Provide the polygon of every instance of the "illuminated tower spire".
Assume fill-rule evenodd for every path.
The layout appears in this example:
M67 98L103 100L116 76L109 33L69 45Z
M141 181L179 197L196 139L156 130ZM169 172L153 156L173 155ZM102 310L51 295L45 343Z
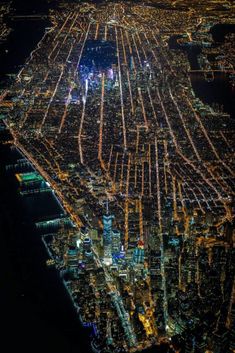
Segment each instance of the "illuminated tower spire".
M106 215L110 214L109 213L109 204L107 199L106 204Z

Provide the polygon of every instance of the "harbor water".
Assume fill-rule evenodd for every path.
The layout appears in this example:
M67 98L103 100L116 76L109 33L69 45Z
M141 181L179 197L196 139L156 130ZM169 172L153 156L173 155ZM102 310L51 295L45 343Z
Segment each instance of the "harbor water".
M1 145L0 150L0 231L1 253L1 292L3 311L1 315L3 324L2 339L2 346L7 348L6 352L13 352L16 348L25 353L33 352L60 353L87 353L92 352L90 345L90 332L82 327L69 296L58 273L55 268L45 266L49 257L45 247L32 220L49 219L57 216L61 209L52 192L34 195L20 196L17 191L14 174L17 170L12 170L7 173L5 169L6 165L13 164L22 157L18 151ZM8 25L13 29L7 41L0 46L0 88L6 87L14 78L9 78L8 74L17 74L24 63L43 35L46 27L50 26L50 22L45 19L30 20L30 19L14 20L9 15L7 19ZM36 9L35 13L48 14L48 5L46 1L23 1L14 0L13 7L17 10L12 14L17 16L32 13L32 9Z

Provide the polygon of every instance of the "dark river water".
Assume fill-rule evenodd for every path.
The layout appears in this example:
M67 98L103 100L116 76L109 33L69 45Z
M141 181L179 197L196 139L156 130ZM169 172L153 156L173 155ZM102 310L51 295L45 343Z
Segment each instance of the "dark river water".
M201 99L205 103L211 105L218 104L223 111L229 114L235 118L235 87L232 87L228 74L220 73L214 73L214 80L209 82L205 80L204 75L200 73L193 73L190 75L192 87L196 96ZM172 49L177 49L185 51L187 53L190 66L192 70L196 70L200 68L198 62L197 57L201 50L200 46L196 45L191 47L181 46L177 43L177 39L181 37L177 35L171 37L169 41L169 47ZM226 34L231 33L235 33L235 25L225 24L226 25L217 24L210 30L214 41L213 45L216 46L220 45L224 40Z
M10 353L15 351L16 346L19 352L56 353L91 353L89 332L81 326L70 299L56 270L45 265L48 256L37 230L29 220L49 219L59 214L61 209L52 193L46 193L35 196L29 196L19 197L14 182L14 172L5 173L5 164L14 163L20 157L19 152L13 151L1 145L0 150L0 232L1 254L1 294L3 311L1 317L3 325L2 338L2 346L7 347L6 351ZM50 22L46 20L21 20L13 21L8 18L8 23L13 30L10 34L8 40L0 48L0 86L3 87L10 83L6 74L17 73L44 33L45 27L50 26ZM48 10L47 1L14 1L17 15L30 13L36 8L35 13L47 14Z
M2 304L4 308L2 318L3 322L2 345L8 347L6 352L13 352L16 345L19 352L62 353L87 353L91 352L89 344L89 332L82 327L76 315L69 297L55 269L46 267L45 261L49 258L37 231L29 219L50 218L62 211L52 194L21 197L17 194L13 171L9 174L5 174L5 165L14 162L19 158L19 152L8 147L0 146L0 222L1 262L1 278L3 299ZM1 88L8 83L6 74L17 73L34 47L44 34L45 27L50 26L49 20L33 20L13 21L9 19L8 23L13 29L6 43L0 47L0 81ZM199 76L194 76L191 81L197 96L207 103L218 102L223 105L226 111L231 112L234 108L232 104L233 93L228 85L226 77L217 76L213 83L206 82ZM47 14L48 10L47 1L40 0L34 1L26 1L14 0L14 6L16 10L16 14L35 13ZM150 353L164 352L168 350L156 348L146 351ZM192 64L196 62L195 53L190 53Z

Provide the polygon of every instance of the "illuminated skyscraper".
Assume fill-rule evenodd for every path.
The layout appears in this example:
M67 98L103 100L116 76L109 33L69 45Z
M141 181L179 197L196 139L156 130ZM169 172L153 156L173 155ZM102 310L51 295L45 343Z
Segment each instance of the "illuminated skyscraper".
M140 242L139 240L138 245L134 250L133 256L133 260L135 263L142 264L144 263L144 244L141 240Z
M114 217L114 216L109 214L108 203L107 201L106 215L103 216L103 234L104 254L104 262L107 266L108 265L112 264L112 221Z
M119 255L121 248L121 236L119 231L117 230L113 230L112 233L112 254L115 255Z

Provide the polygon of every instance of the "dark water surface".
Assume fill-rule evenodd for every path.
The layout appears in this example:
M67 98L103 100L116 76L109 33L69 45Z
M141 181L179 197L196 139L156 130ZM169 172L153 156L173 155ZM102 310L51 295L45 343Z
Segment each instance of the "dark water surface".
M229 77L222 73L216 73L213 82L207 82L204 78L203 74L193 73L191 76L191 81L194 92L197 97L201 99L201 101L207 104L211 105L215 103L219 104L223 111L230 114L231 116L235 118L235 88L229 82Z
M203 103L211 105L215 103L219 105L224 112L228 113L235 118L235 87L231 85L229 75L222 73L214 73L214 80L210 82L206 81L203 73L191 73L190 75L192 87L195 94ZM187 53L188 59L190 64L191 70L196 70L200 69L197 58L201 51L201 47L199 45L189 46L182 46L176 41L182 36L178 35L173 35L169 40L169 48L172 49L182 50ZM212 35L214 42L214 46L220 45L224 42L225 36L229 33L235 33L235 25L225 24L219 24L212 27L210 31Z
M4 310L0 313L4 324L2 334L3 344L8 347L7 353L14 352L16 341L19 352L82 353L92 352L89 345L89 332L82 328L67 292L64 287L57 271L53 268L48 268L45 263L48 258L46 250L35 227L28 219L28 209L31 204L30 216L34 218L44 215L44 219L50 218L59 211L59 206L56 200L47 193L36 195L33 200L31 196L18 196L13 171L5 173L5 165L15 160L13 154L17 157L17 153L13 152L7 147L0 146L0 226L1 260L1 295ZM45 203L47 203L47 216L44 211Z
M24 15L37 14L47 15L49 8L47 2L42 0L25 1L21 0L14 0L12 6L13 10L9 16L6 16L7 25L13 29L8 38L7 42L3 43L0 48L0 73L1 85L5 83L6 74L16 74L24 63L31 52L42 37L45 31L45 27L50 26L50 21L45 19L29 20L31 19L23 20L15 20L11 17L15 15L20 16Z
M18 352L57 353L90 353L89 332L82 328L69 297L56 270L45 265L48 256L40 237L33 225L29 223L29 218L53 217L60 209L52 194L24 197L23 204L17 193L13 180L14 173L12 172L6 176L4 170L6 164L14 162L20 157L17 153L0 145L0 233L1 263L1 302L3 309L1 316L3 325L1 346L6 348L6 352L15 352L16 347ZM0 47L0 87L7 85L6 74L12 73L16 74L44 34L45 27L50 26L50 22L46 20L21 20L13 21L9 18L8 23L13 30L10 35L7 42ZM36 9L35 13L47 14L48 8L46 1L16 1L12 3L16 10L15 15L30 14Z
M230 33L235 33L235 24L217 24L211 28L210 32L215 43L223 43L226 35Z

